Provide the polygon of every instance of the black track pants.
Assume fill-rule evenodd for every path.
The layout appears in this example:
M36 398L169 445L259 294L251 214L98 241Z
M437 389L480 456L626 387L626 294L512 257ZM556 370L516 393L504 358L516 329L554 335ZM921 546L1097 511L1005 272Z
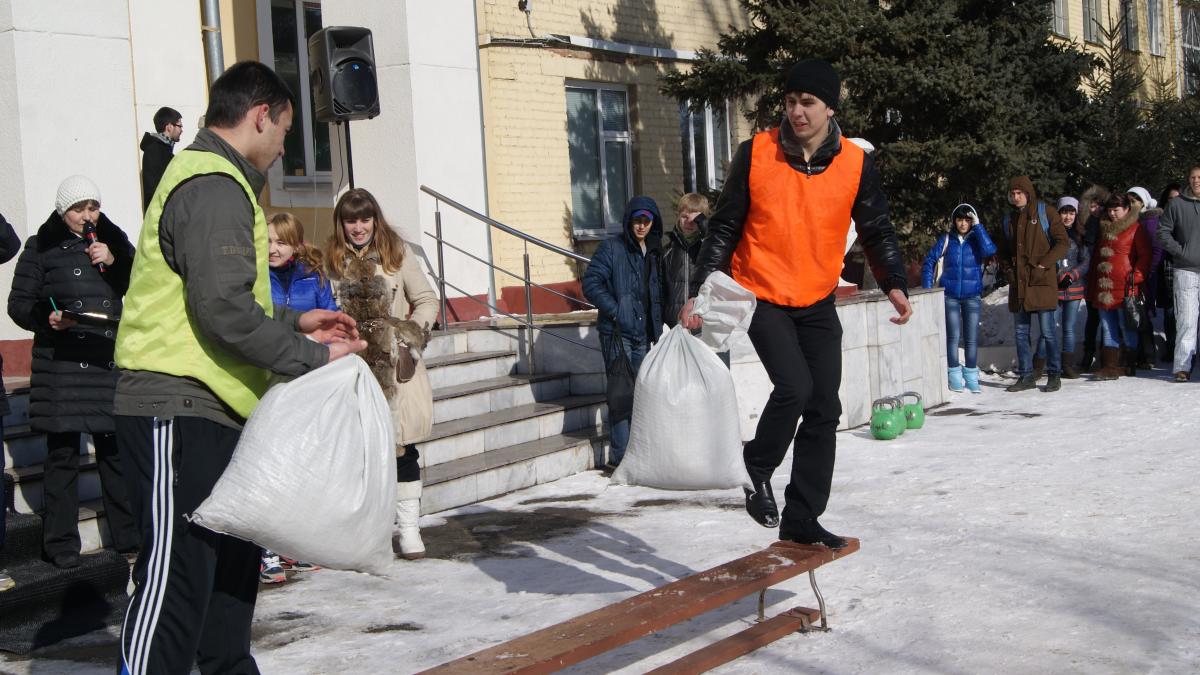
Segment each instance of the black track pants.
M828 501L835 459L836 430L841 412L839 393L841 374L841 327L832 297L809 307L790 308L759 301L749 329L749 336L774 387L758 423L755 438L744 447L745 464L754 481L768 480L785 456L790 444L794 447L790 481L785 491L786 505L781 515L782 525L823 514Z
M207 497L229 462L241 432L199 417L158 418L117 416L118 441L125 458L130 497L143 537L142 550L134 570L135 590L122 629L122 671L135 675L190 672L194 662L202 673L259 673L250 651L250 630L256 597L261 549L256 545L191 524L184 519Z

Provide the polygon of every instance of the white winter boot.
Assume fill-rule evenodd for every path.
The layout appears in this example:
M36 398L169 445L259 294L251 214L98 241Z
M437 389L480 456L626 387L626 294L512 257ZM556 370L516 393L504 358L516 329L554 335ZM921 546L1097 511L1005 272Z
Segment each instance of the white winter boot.
M425 548L421 539L419 530L420 504L422 485L420 481L397 483L397 495L395 532L392 541L393 551L406 559L413 560L423 558L425 554Z

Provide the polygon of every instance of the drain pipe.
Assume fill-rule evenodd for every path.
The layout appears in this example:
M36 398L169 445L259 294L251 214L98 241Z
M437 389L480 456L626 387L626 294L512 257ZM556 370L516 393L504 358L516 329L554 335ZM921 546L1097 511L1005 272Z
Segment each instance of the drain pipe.
M202 7L202 31L204 38L204 49L209 82L210 86L224 71L223 58L223 51L221 34L219 0L203 0Z

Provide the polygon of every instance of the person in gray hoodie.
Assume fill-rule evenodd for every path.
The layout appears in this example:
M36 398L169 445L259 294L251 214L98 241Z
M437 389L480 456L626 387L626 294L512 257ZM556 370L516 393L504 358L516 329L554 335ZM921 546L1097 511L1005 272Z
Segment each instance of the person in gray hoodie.
M1197 320L1200 313L1200 164L1189 169L1187 184L1177 199L1172 199L1161 216L1156 234L1163 251L1172 258L1174 305L1177 330L1172 370L1176 382L1186 382L1189 378L1192 357L1196 354L1197 334Z

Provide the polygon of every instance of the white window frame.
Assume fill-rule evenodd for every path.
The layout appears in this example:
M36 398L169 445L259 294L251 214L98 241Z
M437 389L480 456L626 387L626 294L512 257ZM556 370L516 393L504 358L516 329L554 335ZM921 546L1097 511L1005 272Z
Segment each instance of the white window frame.
M608 131L604 130L602 110L597 109L597 129L600 146L598 150L600 165L600 198L602 215L605 221L600 227L577 228L572 217L572 233L575 238L583 240L599 238L622 231L624 211L613 214L608 213L608 167L604 144L608 141L623 141L625 145L625 173L627 189L627 198L632 198L636 192L633 182L632 157L633 136L630 115L631 104L628 86L622 85L580 80L566 79L564 83L564 104L566 89L579 89L595 91L598 109L602 104L602 91L619 92L625 96L626 131L622 132Z
M288 176L283 173L282 162L276 162L268 171L268 183L271 189L271 206L284 207L313 207L328 206L334 195L333 171L317 171L315 167L314 126L318 122L312 117L307 38L303 35L304 25L304 4L312 3L320 4L320 0L291 0L296 13L298 60L300 71L300 91L293 92L297 99L297 105L293 114L303 120L304 128L310 131L304 136L305 168L306 176ZM271 28L272 0L256 0L256 13L258 32L259 61L273 68L275 57ZM331 124L330 129L331 150L337 156L339 144L337 140L340 136ZM332 162L337 163L338 159L334 157Z
M1061 37L1068 37L1069 32L1068 0L1053 0L1052 5L1052 15L1051 28L1054 33ZM1085 5L1088 0L1084 0Z
M1195 94L1200 91L1200 73L1190 73L1187 65L1189 61L1200 65L1200 8L1195 9L1181 8L1180 15L1181 24L1180 41L1180 80L1183 94Z
M1162 25L1163 21L1162 4L1162 0L1147 0L1147 21L1146 26L1149 50L1152 55L1163 56L1162 47Z
M726 139L724 156L717 157L715 131L715 110L707 103L704 108L706 173L708 185L699 185L697 181L694 118L691 113L690 100L680 104L680 116L686 115L687 128L683 142L687 144L688 164L684 167L684 189L688 190L690 184L692 191L716 190L719 186L716 177L718 160L727 163L731 161L733 147L728 101L720 104L724 114Z
M1084 24L1083 33L1084 42L1099 43L1101 37L1099 19L1100 4L1099 0L1083 0L1083 20Z

